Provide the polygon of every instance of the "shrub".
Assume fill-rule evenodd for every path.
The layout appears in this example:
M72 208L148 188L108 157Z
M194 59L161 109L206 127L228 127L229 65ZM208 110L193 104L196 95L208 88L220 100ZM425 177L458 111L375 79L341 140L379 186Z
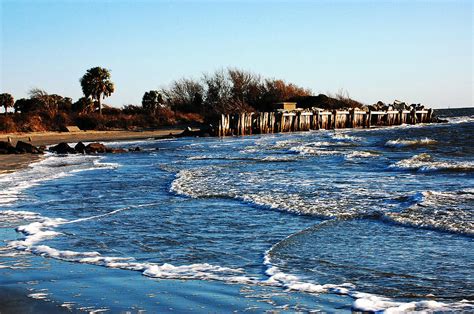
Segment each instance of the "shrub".
M0 132L10 133L15 132L17 132L16 124L12 118L11 116L7 116L4 115L0 116Z

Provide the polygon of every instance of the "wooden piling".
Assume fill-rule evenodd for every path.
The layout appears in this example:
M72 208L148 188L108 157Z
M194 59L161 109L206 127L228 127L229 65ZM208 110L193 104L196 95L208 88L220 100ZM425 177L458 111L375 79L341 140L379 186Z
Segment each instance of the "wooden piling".
M369 128L373 125L382 126L400 125L406 123L414 124L417 123L426 123L432 121L433 110L405 110L369 111L367 112L356 109L351 109L348 111L339 111L335 110L331 111L324 110L304 111L297 111L261 112L257 114L253 113L227 114L221 114L217 123L216 135L221 136L244 135L304 131L324 129L356 128L360 127Z

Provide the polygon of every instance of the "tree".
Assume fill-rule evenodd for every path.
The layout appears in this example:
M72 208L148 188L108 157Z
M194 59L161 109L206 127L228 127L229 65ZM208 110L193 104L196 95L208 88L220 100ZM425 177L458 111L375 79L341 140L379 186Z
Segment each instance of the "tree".
M90 98L84 97L80 97L76 102L72 104L71 109L74 112L81 113L79 114L88 113L92 113L94 110L94 101Z
M98 102L99 112L102 115L101 97L105 98L110 96L114 91L114 83L110 80L111 76L109 70L99 67L95 67L88 70L80 80L81 87L83 92L86 97L90 97Z
M200 96L202 101L202 95L204 92L204 88L199 82L192 79L185 79L185 78L172 82L169 89L160 90L165 97L168 105L176 111L191 112L200 112L201 108L200 106L203 101L199 102L199 98Z
M0 106L3 106L5 110L5 115L7 115L7 110L9 107L13 107L14 103L14 99L12 95L7 93L4 93L0 94Z
M22 113L27 113L33 111L35 103L34 100L30 99L20 98L22 99L17 99L14 104L14 109L15 113L21 112Z
M34 103L33 107L33 111L40 111L45 112L51 117L55 116L59 110L60 104L65 100L62 96L55 94L49 94L43 90L38 88L34 88L29 91L30 98Z
M142 100L142 105L143 109L154 114L156 113L156 109L163 103L163 98L161 94L157 91L156 90L152 90L144 93Z

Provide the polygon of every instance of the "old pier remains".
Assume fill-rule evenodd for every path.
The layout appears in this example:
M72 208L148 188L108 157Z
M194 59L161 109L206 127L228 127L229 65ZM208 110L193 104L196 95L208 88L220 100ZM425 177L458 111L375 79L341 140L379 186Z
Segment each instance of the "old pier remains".
M427 123L432 122L433 116L433 110L418 106L414 106L400 109L395 109L391 107L380 109L374 108L366 110L355 108L344 110L326 110L315 108L309 110L296 109L296 104L292 103L283 103L283 109L279 109L272 112L228 114L222 114L217 124L217 136L224 136L261 134L306 131L323 129L360 128L369 128L373 126L389 126L407 124Z

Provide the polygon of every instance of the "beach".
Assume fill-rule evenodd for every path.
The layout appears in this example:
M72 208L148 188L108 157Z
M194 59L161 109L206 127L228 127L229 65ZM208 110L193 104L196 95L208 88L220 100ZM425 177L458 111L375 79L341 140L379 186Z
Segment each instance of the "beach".
M141 139L109 140L107 146L129 148L139 146L142 151L123 154L84 155L48 155L18 171L0 175L0 239L0 277L4 291L0 301L1 312L58 312L64 311L149 312L190 312L271 311L286 312L319 310L329 312L372 311L471 311L473 307L471 269L472 252L473 156L469 137L474 126L471 112L459 117L452 113L451 124L405 125L388 128L350 129L220 138L173 138L148 136Z
M40 132L0 134L0 141L8 141L9 138L14 146L18 140L28 142L35 146L44 146L57 144L61 142L76 143L80 141L85 142L101 142L114 141L135 140L151 138L162 138L181 133L184 130L177 128L172 128L149 131L92 131L70 132ZM42 158L41 155L25 154L18 154L16 155L0 155L0 173L8 173L25 167L29 164Z

